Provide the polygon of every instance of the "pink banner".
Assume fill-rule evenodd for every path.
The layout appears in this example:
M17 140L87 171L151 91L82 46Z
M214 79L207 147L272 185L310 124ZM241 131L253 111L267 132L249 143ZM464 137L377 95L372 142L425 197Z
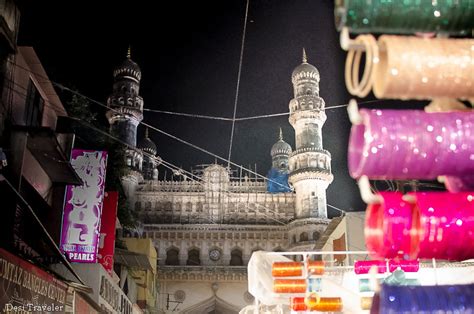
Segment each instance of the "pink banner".
M98 259L99 263L103 266L105 270L111 274L113 269L114 256L115 238L115 231L117 214L118 196L118 192L114 191L105 192L104 203L102 213L101 223L100 230L100 237L98 255Z
M74 149L72 152L71 163L74 169L82 180L84 184L76 186L67 186L63 216L62 232L61 237L61 249L66 255L71 262L96 263L99 238L99 231L104 193L107 153L103 151L92 151L88 150Z

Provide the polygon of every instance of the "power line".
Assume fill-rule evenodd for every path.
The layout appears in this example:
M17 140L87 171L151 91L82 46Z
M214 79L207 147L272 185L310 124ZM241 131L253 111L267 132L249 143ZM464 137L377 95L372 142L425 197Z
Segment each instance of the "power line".
M154 113L156 113L188 117L195 118L205 119L227 121L233 121L233 119L231 118L216 116L202 115L196 114L167 111L146 108L142 110ZM269 114L252 116L246 117L239 117L241 118L236 117L235 120L237 122L249 120L278 117L279 116L286 116L290 114L290 112L283 112L281 113ZM325 107L325 110L329 110L334 109L346 107L349 105L347 104L338 104L340 105L329 106ZM376 102L380 102L380 100L370 100L368 101L364 101L358 102L358 105ZM318 110L314 109L316 111Z
M88 127L118 142L132 150L143 153L144 155L156 160L158 162L163 161L163 159L159 158L148 153L144 151L142 151L135 147L131 146L127 143L124 142L110 134L80 119L70 116L70 118L75 120ZM51 108L55 110L61 107L60 106L51 102L48 102L44 105ZM328 203L327 202L327 206L328 206L337 210L345 214L345 211L334 206ZM27 95L15 89L11 90L22 96L27 97ZM176 168L188 173L192 176L196 176L190 172L175 166ZM260 206L276 214L279 214L276 212L271 210L264 206L257 204L257 206ZM237 165L240 169L248 171L246 168L242 166ZM13 86L14 85L24 88L20 85L13 82ZM249 171L250 172L260 176L259 174L252 171ZM223 158L216 155L216 158L224 159ZM271 182L274 181L270 179L264 178ZM75 93L77 94L82 97L81 93ZM98 102L102 106L108 107ZM231 164L236 165L235 163L231 162ZM147 124L143 123L144 125L148 126ZM283 222L276 220L283 224ZM267 216L268 218L275 219ZM229 193L231 191L225 191ZM70 91L74 93L71 89ZM86 95L85 97L89 98ZM155 128L150 126L148 127ZM280 185L282 184L277 183ZM110 109L113 110L115 109ZM193 145L195 144L190 144Z
M240 85L241 71L242 69L243 57L245 42L246 31L248 15L249 3L250 0L247 0L246 5L246 7L244 23L242 39L240 55L239 66L237 80L236 91L234 103L234 108L233 113L232 124L230 140L228 154L228 167L230 170L230 163L232 151L233 140L237 109L239 93Z
M154 113L158 113L172 115L189 117L193 118L206 119L215 120L228 121L232 121L232 119L230 118L214 116L196 114L184 113L168 111L159 110L153 109L145 108L142 110Z
M263 179L274 183L277 185L284 187L285 186L278 182L259 174L250 169L244 167L222 157L207 150L189 142L155 127L146 123L142 121L139 123L145 126L164 135L200 151L205 153L226 163L228 163L240 169L242 169L259 177ZM54 85L63 90L66 90L74 94L84 98L95 104L117 113L121 113L119 111L100 102L82 94L67 87L63 85L50 80L50 79L27 68L21 66L14 63L17 66L50 82Z

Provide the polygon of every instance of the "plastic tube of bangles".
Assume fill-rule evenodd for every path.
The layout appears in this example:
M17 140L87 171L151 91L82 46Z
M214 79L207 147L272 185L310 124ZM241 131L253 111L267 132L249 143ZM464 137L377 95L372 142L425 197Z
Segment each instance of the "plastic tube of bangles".
M367 260L362 261L355 261L354 264L354 272L357 274L368 274L371 268L374 267L377 269L377 273L381 274L387 272L387 262L384 260Z
M419 237L418 232L414 232L419 230L419 218L414 215L419 213L413 209L415 205L402 199L403 195L398 192L382 192L378 194L382 198L382 203L372 203L368 205L366 213L366 219L364 231L367 249L372 258L378 258L411 257L405 254L413 253L418 246Z
M345 80L348 91L353 95L361 97L366 97L372 88L376 98L411 99L424 99L443 98L468 99L474 97L474 64L471 60L472 48L474 40L470 39L421 38L409 36L395 36L383 35L376 41L374 37L370 35L360 35L351 41L345 64ZM359 69L362 55L365 50L366 54L362 78L359 82Z
M399 268L405 272L418 272L420 267L420 263L419 260L407 260L399 259L397 260L389 260L388 264L389 270L389 272L393 272Z
M418 313L474 313L474 284L468 285L448 285L426 286L399 286L383 285L380 294L380 313L412 313L415 308Z
M400 36L382 35L378 40L379 58L375 64L373 75L373 92L377 98L408 99L430 99L442 97L446 98L467 99L474 96L474 64L472 60L472 48L474 44L474 39L421 38L410 36Z
M335 11L334 9L336 28L339 30L346 26L352 33L384 33L413 34L417 32L439 32L444 34L461 35L469 35L474 27L474 22L471 15L466 13L472 10L472 1L436 1L436 5L431 1L396 1L374 0L370 1L364 0L335 0Z
M307 279L274 279L273 286L273 291L276 293L297 293L316 292L321 290L321 282L320 278L311 278Z
M388 265L388 271L393 272L399 268L405 272L418 272L420 264L418 260L389 260L388 262L384 260L369 260L367 261L356 261L354 264L354 270L356 274L368 274L370 269L375 266L378 273L383 273L387 272L387 263Z
M415 199L415 203L404 200L402 194L397 192L384 192L379 194L384 200L380 203L369 204L367 210L365 232L366 244L372 258L389 258L398 257L415 259L416 258L433 258L451 260L463 260L474 258L474 202L474 193L461 193L433 192L409 193Z
M360 109L357 116L350 119L359 123L352 125L349 142L348 155L348 163L350 175L355 179L365 175L370 179L389 179L398 180L419 179L432 180L442 175L461 177L474 172L474 144L474 112L449 112L429 113L419 110L396 110Z
M303 274L304 263L300 262L274 262L272 265L272 277L293 277L302 276ZM308 275L322 275L324 272L324 261L307 261L307 267Z
M320 297L318 302L313 302L313 300L308 300L303 297L292 297L290 301L290 308L294 311L307 311L330 312L341 312L343 309L343 305L341 297Z
M419 210L420 224L420 236L418 258L431 258L461 261L474 258L474 193L463 192L459 193L433 192L423 192L419 193L409 193L416 197L416 209Z

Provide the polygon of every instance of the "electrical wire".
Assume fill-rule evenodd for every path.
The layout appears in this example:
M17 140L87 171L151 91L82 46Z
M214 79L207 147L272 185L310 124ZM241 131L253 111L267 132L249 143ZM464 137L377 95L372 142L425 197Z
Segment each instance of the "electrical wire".
M189 142L171 134L162 130L142 121L138 123L149 128L175 140L191 147L214 157L226 163L228 163L240 169L244 170L257 176L263 179L271 182L282 187L286 187L284 185L278 182L264 176L260 174L235 163L222 157L207 150ZM52 81L38 73L38 76L42 78L49 81L54 85L63 90L65 90L84 98L89 101L116 113L120 113L119 111L104 104L80 93L69 88L61 84ZM37 74L36 73L24 67L17 65L20 67L28 71L33 74Z
M234 119L230 118L204 115L196 114L184 113L168 111L159 110L153 109L145 108L142 110L154 113L158 113L172 115L189 117L194 118L205 119L216 120L227 121L231 121Z
M104 131L78 118L70 117L71 118L102 134L107 136L112 139L119 142L129 148L138 152L142 153L150 158L158 160L157 162L163 161L163 159L157 157L140 150L126 143ZM50 102L46 103L45 101L45 106L49 107L54 110L60 109L63 107L56 104ZM347 212L337 207L327 203L327 207L328 206L339 211L344 214ZM255 206L260 206L278 215L279 213L271 210L266 207L259 204ZM286 223L269 216L265 215L268 218L275 220L282 224ZM13 89L11 90L21 95L26 97L27 95L20 92L17 90ZM185 170L175 166L175 167L180 169L181 171L186 172L192 176L196 176L195 175ZM240 169L249 171L244 167L237 165ZM81 93L74 93L77 94L81 97ZM272 180L263 177L271 182ZM252 171L249 172L259 175ZM99 105L103 106L108 107L102 104ZM216 156L216 158L223 158ZM231 193L230 190L226 192ZM16 84L14 85L21 86ZM246 208L250 209L249 207Z
M168 111L159 110L151 109L144 109L144 111L149 111L147 112L166 114L180 116L184 116L194 118L209 119L213 120L232 121L233 119L231 118L214 116L193 114ZM235 122L258 119L266 118L270 118L290 115L290 112L283 112L281 113L269 114L252 116L246 117L235 118ZM325 110L329 110L334 109L346 107L349 105L347 104L338 104L340 105L329 106L325 107ZM370 100L358 102L358 105L376 102L380 102L380 100ZM317 108L312 110L317 111Z
M242 39L240 55L238 74L237 78L236 91L234 103L234 108L233 113L231 133L228 154L228 164L227 168L230 169L230 163L232 151L234 133L236 117L240 85L241 74L243 61L243 56L245 44L245 40L247 24L248 16L249 4L250 0L247 0L246 5L245 17L244 22Z

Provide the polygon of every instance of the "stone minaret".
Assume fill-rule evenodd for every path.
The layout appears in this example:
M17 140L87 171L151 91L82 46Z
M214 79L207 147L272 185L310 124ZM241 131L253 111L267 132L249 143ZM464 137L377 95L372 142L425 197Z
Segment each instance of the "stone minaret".
M144 152L143 158L142 169L142 173L145 180L157 180L158 173L157 168L158 164L156 156L157 152L157 147L155 143L149 138L148 128L146 128L145 133L145 137L139 142L137 146L140 150Z
M107 105L112 109L106 112L106 116L110 125L110 133L117 137L130 147L126 150L126 158L127 166L131 169L130 173L126 177L122 178L122 184L128 198L132 199L137 185L143 178L141 174L143 157L140 152L132 149L136 147L137 135L137 126L143 119L143 100L139 93L141 74L140 68L135 62L131 60L130 47L126 59L113 72L114 79L113 90L107 101Z
M319 95L319 86L320 76L317 68L308 63L305 50L303 48L303 59L301 64L295 68L292 74L292 81L294 89L294 97L289 104L290 113L289 120L295 131L296 141L296 147L289 159L289 181L293 186L296 192L295 219L314 218L327 218L326 189L333 180L333 176L331 172L331 156L329 152L323 149L322 134L322 127L326 120L324 100Z
M292 150L291 146L283 140L283 134L281 128L280 129L279 140L273 145L270 152L272 159L272 167L267 176L267 191L273 193L290 192L291 190L288 184L288 169L289 155L291 154Z

